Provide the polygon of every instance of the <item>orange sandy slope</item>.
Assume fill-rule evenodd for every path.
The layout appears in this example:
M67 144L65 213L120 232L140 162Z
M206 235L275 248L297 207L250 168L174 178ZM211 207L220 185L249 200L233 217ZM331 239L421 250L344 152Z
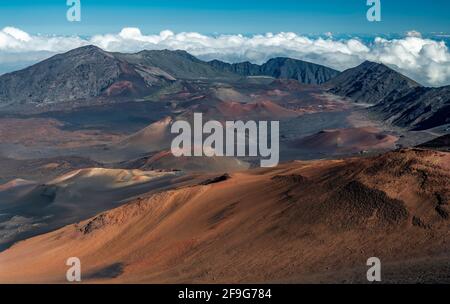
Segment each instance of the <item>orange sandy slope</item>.
M288 163L272 169L258 169L232 174L230 179L216 183L182 188L145 197L77 224L21 242L0 254L0 282L65 282L66 259L73 256L81 258L82 276L84 282L169 283L306 282L362 282L366 281L367 259L373 256L379 257L383 264L383 282L411 282L448 281L450 238L449 229L450 153L421 150L402 150L371 158Z

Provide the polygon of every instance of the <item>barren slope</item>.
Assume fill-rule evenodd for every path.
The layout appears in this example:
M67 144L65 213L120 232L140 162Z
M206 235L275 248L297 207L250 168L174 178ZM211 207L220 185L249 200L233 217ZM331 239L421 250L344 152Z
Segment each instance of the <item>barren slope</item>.
M71 223L82 220L109 209L115 208L139 195L162 189L167 189L175 186L180 177L181 173L129 170L94 168L89 168L72 171L44 184L35 183L28 181L15 180L0 186L0 250L3 250L15 242L32 236L48 232L59 228Z
M362 127L360 128L353 128L330 130L326 130L298 140L293 141L291 145L296 148L306 150L325 153L329 155L331 154L346 153L354 153L362 151L390 149L395 148L395 142L399 139L394 136L385 134L376 128L372 127Z
M289 163L273 169L251 171L233 174L231 178L211 180L200 185L166 192L140 199L114 210L103 213L91 219L20 243L0 254L0 282L65 282L66 258L74 256L81 258L84 282L155 282L159 283L192 282L364 282L366 278L366 260L373 256L379 257L383 264L383 282L448 282L450 238L449 231L450 153L422 150L401 150L373 158Z

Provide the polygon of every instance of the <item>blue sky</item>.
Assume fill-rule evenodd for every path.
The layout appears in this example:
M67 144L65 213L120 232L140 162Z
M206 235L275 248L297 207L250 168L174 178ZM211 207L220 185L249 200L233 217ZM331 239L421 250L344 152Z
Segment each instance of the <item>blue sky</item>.
M273 57L284 56L317 63L341 70L353 67L366 60L384 63L423 84L437 86L450 84L450 0L381 0L382 22L369 22L366 17L368 0L145 0L82 0L82 22L68 22L66 18L68 7L65 0L0 0L0 74L19 69L49 57L84 45L93 44L108 51L119 52L136 52L146 49L182 49L204 60L220 59L229 62L248 61L262 63Z
M217 1L213 0L135 0L82 0L82 21L78 23L69 23L65 17L67 8L65 0L13 0L0 0L0 27L13 26L33 34L82 35L117 32L124 27L139 27L145 33L157 33L168 28L174 32L193 31L208 34L222 33L231 34L237 33L248 34L288 31L304 34L318 34L326 32L372 34L402 33L413 29L424 33L439 32L450 33L450 0L382 0L382 22L371 23L366 20L366 0L242 0Z

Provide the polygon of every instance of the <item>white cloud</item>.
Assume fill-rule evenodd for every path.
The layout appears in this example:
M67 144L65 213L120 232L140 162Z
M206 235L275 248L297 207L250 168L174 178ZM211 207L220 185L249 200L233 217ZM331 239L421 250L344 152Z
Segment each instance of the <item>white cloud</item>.
M0 64L25 61L31 58L43 59L54 53L63 52L83 45L94 44L108 51L129 52L135 52L145 49L183 49L204 60L218 59L230 62L249 61L257 63L261 63L276 56L285 56L321 64L340 70L356 66L366 59L384 63L396 69L406 75L426 85L438 86L450 84L450 54L445 42L422 38L421 34L415 31L409 31L403 39L392 39L376 38L370 43L365 43L356 38L346 39L336 39L330 32L323 38L310 38L288 32L250 36L236 35L226 35L208 36L193 32L175 33L167 30L155 35L144 35L139 28L125 28L118 34L95 35L89 38L58 36L31 35L16 28L6 27L0 31Z
M411 37L416 37L421 38L422 36L422 34L420 32L413 30L409 31L406 34L406 36Z

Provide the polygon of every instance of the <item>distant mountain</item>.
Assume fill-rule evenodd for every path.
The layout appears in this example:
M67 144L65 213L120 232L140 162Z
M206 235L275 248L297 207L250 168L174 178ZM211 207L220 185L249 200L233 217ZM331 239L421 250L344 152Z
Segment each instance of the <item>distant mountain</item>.
M95 99L101 97L107 98L122 97L144 97L179 80L218 79L236 80L243 76L258 75L266 75L277 78L295 79L304 83L322 83L337 75L337 71L318 65L288 58L275 58L260 66L249 63L231 65L217 61L209 62L202 61L184 51L157 50L143 51L133 54L111 53L94 46L85 46L63 54L59 54L25 69L0 76L0 106L11 105L35 104L46 105L72 101Z
M117 58L113 55L94 46L85 46L63 54L59 54L23 70L7 74L0 77L0 104L48 103L52 103L96 97L102 95L120 95L124 94L139 95L146 92L150 86L170 81L171 77L161 72L140 68Z
M173 88L178 82L194 84L192 80L213 79L236 81L245 76L268 76L282 80L287 79L306 84L324 84L332 93L350 98L357 102L376 104L372 111L380 114L382 118L399 126L420 129L427 129L449 122L449 87L437 88L424 88L417 83L384 65L366 61L360 66L341 72L319 65L289 58L273 58L261 66L247 62L234 64L217 61L205 62L184 51L159 50L143 51L133 54L111 53L94 46L85 46L53 57L22 70L0 76L0 106L37 105L53 106L66 102L76 101L89 105L90 101L131 98L144 98L167 88Z
M324 66L290 58L274 58L261 65L253 64L249 62L245 62L232 64L223 62L218 60L214 60L209 62L210 65L219 70L238 74L242 76L268 76L280 79L292 79L297 80L302 83L311 84L321 84L326 82L339 74L339 72L333 69Z
M213 60L208 62L208 64L215 68L219 70L230 72L245 76L252 76L261 75L261 66L247 61L245 62L231 64L218 60ZM266 76L270 76L272 75L268 75Z
M336 77L327 82L327 86L331 87L330 92L342 96L350 98L356 102L374 104L378 103L388 96L393 99L401 97L412 88L420 87L420 85L414 81L382 64L367 61L356 67L346 70Z
M362 64L354 68L344 71L340 75L329 81L326 85L332 93L349 98L357 102L373 104L372 111L380 115L382 119L397 126L418 130L430 129L450 122L450 86L438 88L429 88L423 87L414 81L382 64L367 61Z
M400 98L390 95L374 106L371 110L381 115L386 120L398 126L411 128L415 130L423 130L433 128L442 125L450 123L450 86L435 88L416 87L410 90Z
M111 53L94 46L85 46L63 54L59 54L23 70L0 76L0 105L33 103L46 104L101 97L145 96L156 89L163 87L179 79L185 79L211 77L232 77L232 74L214 70L211 66L182 51L145 51L135 54L129 54Z
M131 64L146 67L153 67L166 72L176 79L182 79L187 80L191 79L214 78L228 78L238 76L233 73L216 69L206 62L202 61L185 51L181 50L177 50L173 51L169 50L145 50L135 54L130 54L114 53L114 56Z

